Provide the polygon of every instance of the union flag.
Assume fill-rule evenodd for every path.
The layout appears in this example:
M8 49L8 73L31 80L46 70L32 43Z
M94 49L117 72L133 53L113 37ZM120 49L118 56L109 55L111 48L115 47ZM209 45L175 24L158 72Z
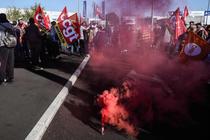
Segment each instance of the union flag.
M42 29L45 28L45 24L46 26L45 21L45 15L43 11L43 10L39 4L35 12L34 17L34 21L37 26Z
M59 22L64 20L68 18L68 14L66 6L65 6L58 18L57 21Z

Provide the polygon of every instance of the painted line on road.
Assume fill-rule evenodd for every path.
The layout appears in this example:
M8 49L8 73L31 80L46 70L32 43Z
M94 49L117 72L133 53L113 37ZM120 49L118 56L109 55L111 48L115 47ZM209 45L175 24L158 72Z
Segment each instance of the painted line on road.
M88 55L83 61L77 69L70 78L63 88L56 97L45 112L40 119L36 124L34 127L25 139L26 140L41 140L44 134L49 126L55 115L66 98L69 92L70 88L71 87L73 86L81 73L81 72L84 68L88 62L90 58L90 55Z

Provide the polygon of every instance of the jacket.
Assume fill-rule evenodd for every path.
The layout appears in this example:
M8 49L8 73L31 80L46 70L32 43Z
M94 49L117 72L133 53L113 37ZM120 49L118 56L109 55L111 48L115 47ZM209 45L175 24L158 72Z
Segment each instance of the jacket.
M5 46L2 40L4 39L5 36L5 30L7 29L4 26L6 26L8 28L12 29L15 32L14 28L11 23L5 22L5 23L0 23L0 47ZM4 25L3 27L2 25ZM2 25L1 25L2 24Z

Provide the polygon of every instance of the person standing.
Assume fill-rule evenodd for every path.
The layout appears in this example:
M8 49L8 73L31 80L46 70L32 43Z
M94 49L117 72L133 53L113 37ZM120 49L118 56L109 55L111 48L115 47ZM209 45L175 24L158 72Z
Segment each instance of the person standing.
M5 31L9 29L10 30L14 32L15 35L15 30L11 23L7 20L7 18L6 14L2 13L0 13L0 84L2 84L4 82L12 82L14 78L14 47L16 46L8 48L5 44L3 40L4 40L5 36Z
M40 53L42 44L41 35L41 34L38 27L35 25L34 20L35 19L31 18L29 20L29 25L30 26L26 27L25 32L26 30L25 35L27 43L27 45L28 45L31 52L31 57L32 65L38 68Z
M80 27L80 38L79 42L80 48L80 55L84 56L84 55L88 54L88 33L87 32L88 30L86 22L83 22Z

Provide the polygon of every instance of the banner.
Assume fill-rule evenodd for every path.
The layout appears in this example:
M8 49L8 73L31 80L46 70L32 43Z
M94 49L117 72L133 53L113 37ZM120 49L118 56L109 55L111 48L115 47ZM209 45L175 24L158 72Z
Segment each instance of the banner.
M68 45L63 35L63 34L60 29L58 23L56 23L55 29L57 34L62 46L67 46Z
M187 35L187 40L186 38L185 46L183 47L181 52L180 53L180 57L184 59L185 60L190 59L197 60L201 60L205 59L210 51L210 44L208 44L206 40L204 40L199 36L196 34L192 32L189 32Z
M78 26L72 21L71 20L69 16L68 18L62 21L57 23L56 30L57 33L59 38L62 41L60 42L66 46L68 45L66 44L71 44L75 42L75 41L79 39L80 35L79 32L80 34L80 30L78 30Z
M64 20L68 18L68 14L66 6L65 6L58 18L57 21L59 22Z

